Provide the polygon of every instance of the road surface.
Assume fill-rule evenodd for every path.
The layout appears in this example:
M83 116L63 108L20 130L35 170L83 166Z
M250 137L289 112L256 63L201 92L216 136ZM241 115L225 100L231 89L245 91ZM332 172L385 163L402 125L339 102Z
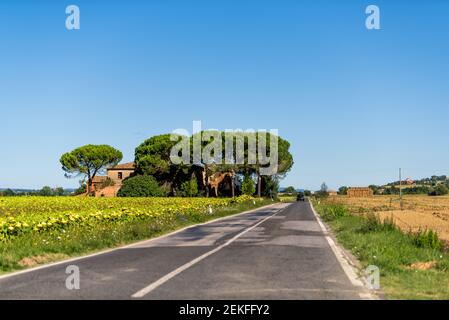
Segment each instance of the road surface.
M279 203L250 212L191 227L169 235L100 254L5 277L0 277L0 299L359 299L369 297L369 292L362 286L357 286L336 254L307 201L290 204ZM80 288L68 290L66 286L66 268L70 265L78 266L80 274Z

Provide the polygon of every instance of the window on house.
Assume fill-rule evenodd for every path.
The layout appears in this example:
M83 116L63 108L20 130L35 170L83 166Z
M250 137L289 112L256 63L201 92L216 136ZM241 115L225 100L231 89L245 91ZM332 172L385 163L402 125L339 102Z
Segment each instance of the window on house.
M118 179L120 179L121 181L122 177L122 172L118 172Z

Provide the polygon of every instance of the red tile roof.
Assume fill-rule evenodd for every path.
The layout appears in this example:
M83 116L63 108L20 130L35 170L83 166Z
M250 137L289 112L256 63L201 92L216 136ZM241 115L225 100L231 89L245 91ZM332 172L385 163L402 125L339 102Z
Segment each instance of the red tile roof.
M111 167L108 168L108 170L135 170L135 164L134 162L130 162L128 163L118 164L118 165Z

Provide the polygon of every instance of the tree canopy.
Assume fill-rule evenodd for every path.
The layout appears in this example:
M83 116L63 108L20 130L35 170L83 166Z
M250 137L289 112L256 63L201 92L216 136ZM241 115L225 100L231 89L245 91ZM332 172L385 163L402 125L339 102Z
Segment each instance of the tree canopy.
M137 169L137 174L153 175L159 183L171 188L173 194L180 190L183 183L190 180L193 174L198 178L198 186L205 191L205 196L209 195L209 179L222 173L231 173L231 176L242 180L245 176L257 178L257 195L277 193L278 180L284 177L293 165L293 157L289 151L290 143L280 137L268 132L264 133L256 132L228 132L213 130L199 132L189 136L166 134L151 137L138 146L135 151L135 161ZM172 162L173 150L180 161ZM234 184L231 189L234 195ZM182 189L186 189L186 183Z
M339 194L342 195L347 195L348 187L346 186L341 186L338 191Z
M295 187L291 186L289 186L284 189L284 193L295 194L298 192L296 191Z
M77 148L70 152L66 153L61 156L60 161L62 168L66 173L66 177L72 177L80 175L86 175L88 182L87 186L89 194L91 192L92 180L96 175L98 173L102 171L107 167L116 165L121 161L123 156L120 151L108 145L87 145Z

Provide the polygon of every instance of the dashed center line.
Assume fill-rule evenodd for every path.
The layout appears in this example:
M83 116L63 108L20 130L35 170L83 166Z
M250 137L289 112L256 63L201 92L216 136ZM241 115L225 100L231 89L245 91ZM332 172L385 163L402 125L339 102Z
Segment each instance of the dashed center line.
M277 214L285 209L287 207L283 207L275 212L275 213L263 219L257 223L241 232L223 244L214 249L209 251L185 264L181 266L169 273L142 289L135 293L130 297L135 298L141 298L157 288L177 275L213 254L219 251L233 242L246 233L250 231Z

